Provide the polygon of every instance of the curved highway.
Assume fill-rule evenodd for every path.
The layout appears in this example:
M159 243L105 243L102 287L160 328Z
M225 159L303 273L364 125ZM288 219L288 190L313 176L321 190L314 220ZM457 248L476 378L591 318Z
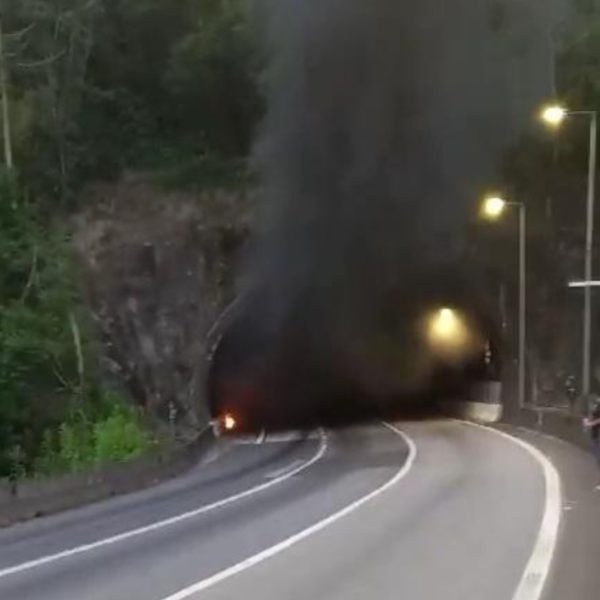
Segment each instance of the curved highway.
M187 475L157 488L0 531L0 598L17 600L72 600L295 599L383 599L538 600L546 582L546 597L555 600L552 568L558 521L562 510L557 474L541 453L503 433L456 422L441 421L392 425L372 425L335 432L315 432L307 436L268 436L231 444Z

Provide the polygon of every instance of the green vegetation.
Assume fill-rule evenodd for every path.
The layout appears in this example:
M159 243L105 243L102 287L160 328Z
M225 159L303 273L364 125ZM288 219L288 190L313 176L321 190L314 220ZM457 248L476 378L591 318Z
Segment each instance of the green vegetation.
M142 455L153 446L151 438L134 410L125 406L118 400L110 408L110 412L94 421L90 421L84 412L76 412L56 429L49 429L44 432L39 456L34 465L34 473L40 475L50 475L65 472L77 472L107 462L125 461Z
M118 179L125 170L148 173L160 187L194 189L239 187L247 181L246 159L263 104L258 83L260 56L253 37L244 0L4 0L0 7L0 297L0 477L73 472L105 461L124 460L146 452L153 446L146 415L130 407L127 400L106 390L105 376L99 369L101 348L96 327L91 317L71 243L71 215L81 209L87 183Z
M78 378L78 358L69 326L71 320L75 323L78 318L66 242L59 229L49 232L43 230L32 209L16 191L15 186L6 177L0 193L0 221L2 229L0 245L0 474L6 474L15 453L28 462L36 445L37 429L52 410L53 397L80 391L81 383Z
M261 108L261 98L257 84L261 57L255 46L244 1L232 0L62 0L4 0L1 11L4 44L3 61L11 126L10 138L14 163L37 195L67 202L86 181L117 177L124 168L160 170L191 164L202 181L204 165L209 175L215 171L215 161L246 158Z
M75 268L68 245L68 237L59 226L43 227L34 206L27 204L9 178L5 178L0 193L0 222L3 226L0 241L0 458L0 476L19 476L35 472L70 471L101 460L119 460L138 454L148 446L148 441L133 413L121 405L120 401L102 390L96 365L97 360L92 329L75 285Z

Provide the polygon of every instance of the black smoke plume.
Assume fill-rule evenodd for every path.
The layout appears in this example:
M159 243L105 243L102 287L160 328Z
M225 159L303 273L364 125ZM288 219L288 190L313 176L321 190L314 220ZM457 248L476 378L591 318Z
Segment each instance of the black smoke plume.
M552 28L558 14L547 0L262 0L257 4L270 61L265 76L269 107L257 144L256 161L262 180L264 201L259 229L247 265L245 283L250 289L228 336L233 374L250 366L277 381L271 402L285 413L319 395L315 391L326 380L344 381L374 395L417 390L427 375L426 359L416 352L412 338L419 311L442 302L475 303L478 282L472 268L462 260L465 227L475 202L495 178L501 154L533 118L535 107L552 92Z

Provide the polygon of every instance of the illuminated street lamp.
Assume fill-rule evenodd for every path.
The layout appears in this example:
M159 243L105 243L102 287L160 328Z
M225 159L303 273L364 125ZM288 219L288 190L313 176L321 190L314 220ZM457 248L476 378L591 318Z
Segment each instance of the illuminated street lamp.
M541 110L540 116L543 121L548 125L552 127L560 127L569 114L569 112L563 107L559 105L548 105Z
M516 207L519 212L519 340L518 389L518 399L520 408L525 407L526 373L526 260L526 207L522 202L508 201L497 195L490 195L484 199L482 206L482 215L487 219L493 221L500 219L508 207Z
M504 212L506 208L507 204L505 200L498 196L488 196L484 201L482 207L482 213L484 217L490 220L495 220L501 217Z
M570 116L584 116L590 118L587 200L586 238L585 255L585 293L583 323L583 341L582 392L583 396L588 396L591 388L591 355L592 331L591 322L592 300L593 255L594 233L595 191L597 158L597 111L571 111L559 105L551 105L544 108L541 112L541 118L548 125L557 129Z

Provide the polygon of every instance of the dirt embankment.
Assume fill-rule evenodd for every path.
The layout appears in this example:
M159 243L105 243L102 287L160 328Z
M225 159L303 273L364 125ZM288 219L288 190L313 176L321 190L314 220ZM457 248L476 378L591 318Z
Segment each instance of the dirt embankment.
M156 422L174 425L183 433L197 428L207 418L204 397L205 336L222 308L232 296L234 264L250 228L254 200L245 192L215 191L198 194L160 190L142 178L129 178L117 184L95 186L87 193L86 208L75 219L75 245L83 267L83 277L88 300L102 335L104 368L107 375L120 382Z

